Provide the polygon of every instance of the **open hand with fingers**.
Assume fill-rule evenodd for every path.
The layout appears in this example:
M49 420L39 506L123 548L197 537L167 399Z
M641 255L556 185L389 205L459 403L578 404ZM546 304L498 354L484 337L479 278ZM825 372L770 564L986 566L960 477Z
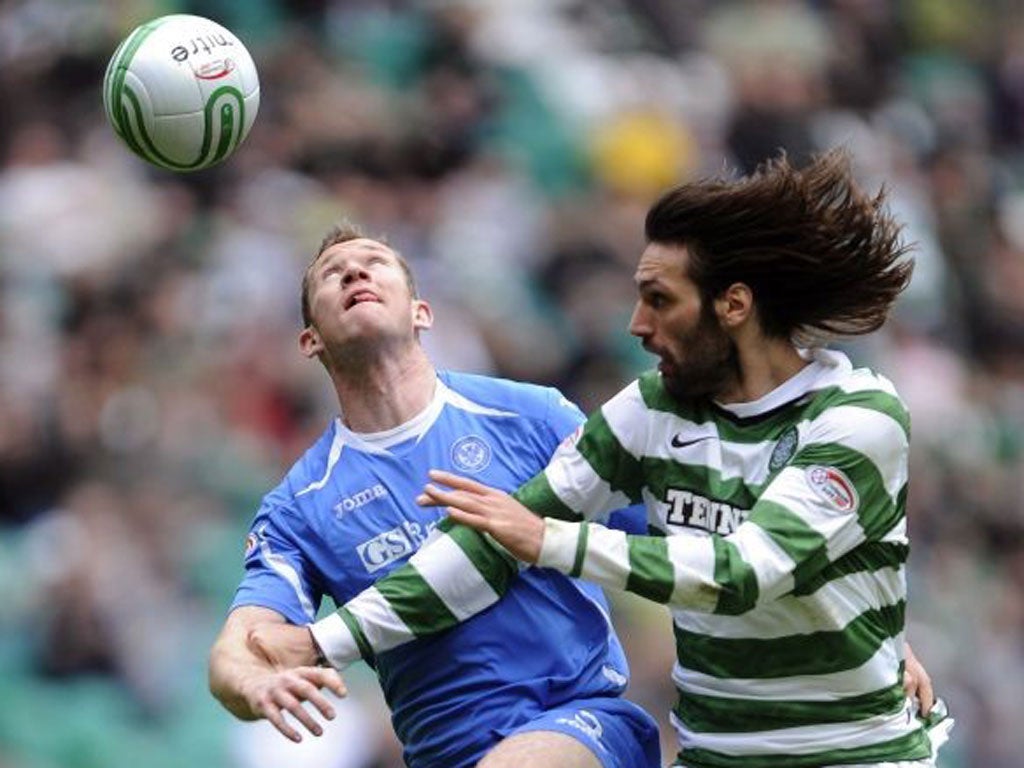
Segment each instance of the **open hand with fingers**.
M488 534L505 548L512 555L523 562L534 563L538 560L543 542L545 526L543 521L509 494L461 476L438 470L433 470L428 474L433 482L425 486L416 502L422 506L444 506L453 521ZM434 483L447 486L453 490L444 490Z
M253 674L240 689L253 713L271 722L278 731L294 742L302 742L302 734L285 719L284 712L290 713L307 731L315 736L323 735L323 728L311 711L303 707L303 702L309 701L324 719L333 720L335 716L335 708L321 690L325 688L340 696L345 696L346 689L338 671L332 668L310 667L301 667L293 669L270 671Z
M270 668L251 674L242 688L242 693L253 713L270 721L279 732L296 743L302 741L302 735L284 716L285 710L312 735L322 736L323 728L311 710L302 705L308 701L325 720L335 719L335 709L322 689L327 689L342 698L347 692L340 673L335 669L315 665L318 655L308 628L285 624L260 624L248 633L247 644L252 652L266 660Z

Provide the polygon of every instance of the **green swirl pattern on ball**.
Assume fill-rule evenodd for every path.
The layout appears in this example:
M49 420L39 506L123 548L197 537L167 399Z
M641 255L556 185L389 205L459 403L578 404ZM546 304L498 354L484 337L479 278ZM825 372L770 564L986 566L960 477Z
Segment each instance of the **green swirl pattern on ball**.
M150 34L168 19L161 18L142 25L132 32L117 48L109 63L104 77L103 90L104 104L107 116L116 133L135 154L156 165L175 171L187 171L201 169L221 161L231 153L241 140L244 126L245 106L243 94L234 86L222 86L211 93L204 106L204 122L202 143L196 158L190 162L179 162L163 154L155 144L146 127L140 98L125 79L133 58ZM212 146L214 137L217 137L216 146Z

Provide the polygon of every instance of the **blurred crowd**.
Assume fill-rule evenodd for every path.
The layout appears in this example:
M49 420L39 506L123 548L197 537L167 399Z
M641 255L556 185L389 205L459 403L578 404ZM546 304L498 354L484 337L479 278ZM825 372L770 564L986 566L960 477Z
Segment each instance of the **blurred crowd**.
M1024 10L1012 0L250 0L0 0L0 767L14 768L224 767L391 768L402 765L375 682L365 666L350 670L351 703L323 740L296 747L261 725L235 723L206 693L204 658L240 577L244 533L260 499L322 429L336 407L325 375L297 353L300 275L328 226L344 217L387 239L410 260L438 319L424 342L441 366L554 384L589 410L651 363L626 332L645 209L660 191L681 179L751 169L783 149L796 162L831 146L846 145L866 186L885 189L917 256L914 282L883 332L843 348L893 379L912 410L910 639L958 721L940 768L1018 768L1024 758L1024 731L1016 723L1024 698ZM237 154L216 169L181 176L148 167L128 152L104 121L99 83L116 42L142 21L173 11L214 17L244 40L259 68L263 98L254 129ZM630 696L662 718L667 756L673 754L670 622L665 610L614 595L616 620L634 666Z

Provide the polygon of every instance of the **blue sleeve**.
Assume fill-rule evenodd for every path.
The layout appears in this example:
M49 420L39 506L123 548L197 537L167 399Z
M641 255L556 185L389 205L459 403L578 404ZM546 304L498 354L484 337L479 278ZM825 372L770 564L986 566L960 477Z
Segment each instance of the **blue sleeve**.
M555 435L555 440L551 450L552 454L559 443L566 438L585 422L586 416L580 408L556 389L551 389L546 421Z
M303 538L302 525L298 517L283 508L264 501L246 538L245 559L245 574L232 602L231 609L246 605L270 608L280 613L294 624L305 624L314 620L323 594L310 562L299 543Z
M553 389L548 421L558 438L558 442L566 439L584 424L586 417L582 410L558 391ZM606 522L607 527L623 531L629 534L648 535L647 514L642 503L611 512ZM552 447L547 459L551 457L558 443L556 442Z

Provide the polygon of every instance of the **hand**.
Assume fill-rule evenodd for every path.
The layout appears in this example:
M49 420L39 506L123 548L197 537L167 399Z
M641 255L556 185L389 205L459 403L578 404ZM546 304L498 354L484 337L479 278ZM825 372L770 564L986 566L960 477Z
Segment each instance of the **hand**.
M545 529L543 520L532 513L509 494L452 473L432 470L429 474L432 481L451 487L453 491L445 491L432 484L428 484L416 501L422 506L445 506L450 517L454 522L463 524L490 535L518 560L534 564L539 558Z
M268 720L286 737L296 742L302 741L301 734L286 721L282 711L288 711L314 736L322 735L322 727L301 703L308 700L328 721L334 718L336 712L320 689L327 688L339 696L346 696L346 689L340 673L335 669L316 666L319 655L308 627L281 623L261 623L249 630L246 640L249 648L256 656L263 658L273 670L254 676L244 690L245 699L255 714Z
M907 696L918 700L920 715L927 715L931 710L935 702L935 698L931 680L929 675L912 650L910 644L905 642L905 668L903 686Z
M283 669L317 665L319 655L309 627L282 623L261 623L250 629L247 635L247 645L253 653L264 658L268 664L276 669Z
M305 666L294 669L261 672L251 675L241 688L241 692L252 713L269 721L283 735L294 742L302 742L302 735L284 718L284 711L288 712L314 736L322 736L323 728L310 711L303 706L304 701L310 702L326 720L334 720L335 709L320 689L327 688L340 697L346 696L346 689L340 674L335 668L312 667Z

